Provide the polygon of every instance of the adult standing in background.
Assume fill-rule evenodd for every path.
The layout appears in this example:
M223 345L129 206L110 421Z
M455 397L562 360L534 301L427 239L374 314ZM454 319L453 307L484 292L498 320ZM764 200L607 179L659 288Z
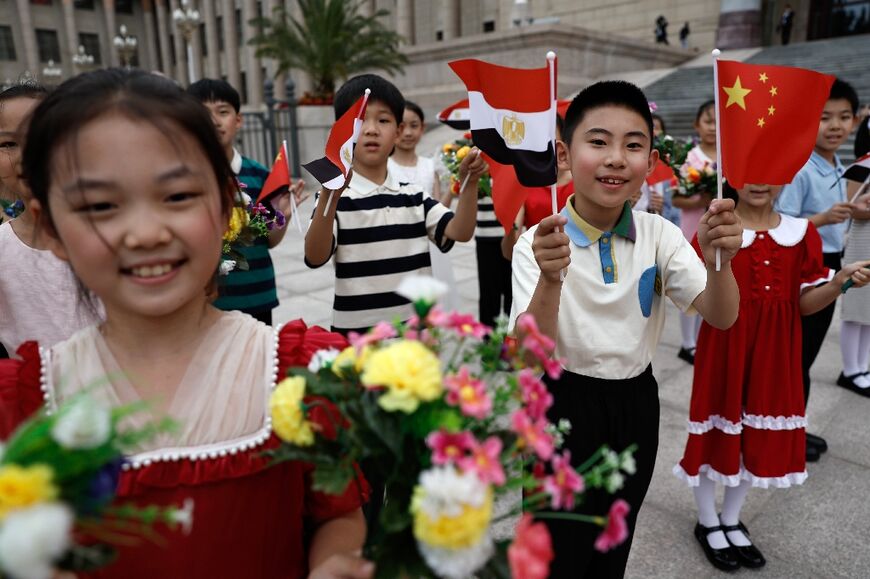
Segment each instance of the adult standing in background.
M686 21L681 29L679 33L679 37L682 49L688 49L688 38L690 34L690 29L688 21Z
M790 41L790 36L793 24L794 16L794 12L790 4L786 3L784 7L777 30L780 32L782 45L788 45Z

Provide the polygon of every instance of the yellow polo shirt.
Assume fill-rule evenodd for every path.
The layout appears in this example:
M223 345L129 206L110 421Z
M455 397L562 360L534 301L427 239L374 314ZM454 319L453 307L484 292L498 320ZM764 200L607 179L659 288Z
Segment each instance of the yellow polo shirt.
M565 369L579 374L603 379L627 379L641 374L651 362L662 333L665 317L664 294L684 312L693 311L692 303L706 287L707 273L704 264L678 228L658 215L633 211L626 202L622 216L612 231L603 232L585 222L574 210L572 195L562 212L568 219L566 232L571 240L571 259L562 288L558 320L557 355L565 359ZM515 324L517 316L526 310L541 274L531 250L536 225L520 237L513 251L513 297L511 327Z

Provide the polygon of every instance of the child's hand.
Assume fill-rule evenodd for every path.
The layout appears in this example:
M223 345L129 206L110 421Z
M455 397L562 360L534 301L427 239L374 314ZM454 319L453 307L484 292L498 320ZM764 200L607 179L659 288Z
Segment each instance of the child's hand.
M570 241L563 229L568 219L561 215L551 215L542 220L536 230L532 244L533 253L543 278L552 283L561 283L560 272L570 264Z
M310 197L310 193L304 190L305 184L301 179L292 185L287 193L283 193L274 197L272 201L272 207L288 217L292 214L293 206L290 200L290 195L294 196L296 208Z
M664 202L664 196L651 189L649 196L649 209L658 214L661 214L663 208Z
M829 210L824 213L826 224L839 224L849 219L852 215L852 211L856 208L854 204L850 203L835 203Z
M374 563L368 561L357 555L349 554L334 554L310 572L309 579L370 579L374 573Z
M847 280L851 279L853 283L853 287L863 287L870 283L870 261L862 261L845 265L835 276L833 281L836 286L840 288L845 284Z
M472 185L476 188L479 179L488 169L488 165L483 159L478 148L474 146L465 157L460 164L458 172L458 177L460 184L464 183L467 175L469 176L468 182L466 186L466 190Z
M734 212L735 202L730 199L712 200L712 202L709 209L700 220L698 228L698 240L707 264L715 264L716 249L721 249L721 263L726 265L736 254L742 244L742 226L740 220Z

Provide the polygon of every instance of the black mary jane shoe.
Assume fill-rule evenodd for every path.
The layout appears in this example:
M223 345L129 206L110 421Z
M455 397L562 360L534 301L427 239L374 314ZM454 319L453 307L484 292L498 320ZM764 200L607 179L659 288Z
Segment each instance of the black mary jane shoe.
M818 450L820 454L828 451L828 445L825 439L819 436L810 433L806 433L806 444L813 446Z
M726 538L734 551L740 564L745 567L755 569L763 567L766 563L766 560L758 548L753 544L746 546L737 546L732 543L728 537L727 533L740 530L748 538L750 537L749 533L745 526L741 521L737 525L729 526L721 526L722 531L725 533Z
M695 348L688 349L681 347L677 355L677 357L690 364L694 366L695 356Z
M718 569L725 571L736 571L741 565L734 547L730 546L722 549L715 549L708 543L707 536L712 533L723 530L723 526L705 527L697 523L694 530L694 534L709 562Z
M817 447L816 447L808 443L806 443L805 458L806 462L811 463L817 462L820 460L821 454Z
M864 388L857 385L854 381L854 379L863 375L865 375L861 373L850 376L846 376L842 371L836 382L836 384L864 397L870 397L870 387Z

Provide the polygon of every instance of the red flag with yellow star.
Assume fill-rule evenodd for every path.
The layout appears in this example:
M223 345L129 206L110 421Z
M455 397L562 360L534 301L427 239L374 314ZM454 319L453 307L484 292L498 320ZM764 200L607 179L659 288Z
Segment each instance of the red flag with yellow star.
M287 192L291 184L291 180L285 147L282 145L274 162L271 171L265 180L260 193L255 203L260 203L266 199L274 195Z
M719 60L718 64L720 135L722 174L733 187L740 188L747 183L777 185L789 183L810 157L815 143L821 114L835 77L804 69L790 67L752 64Z

